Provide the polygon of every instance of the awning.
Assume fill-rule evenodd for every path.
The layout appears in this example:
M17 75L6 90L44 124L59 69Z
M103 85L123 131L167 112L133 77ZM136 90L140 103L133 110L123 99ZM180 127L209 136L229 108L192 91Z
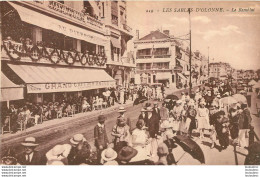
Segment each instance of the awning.
M167 80L171 78L172 77L170 73L166 73L160 72L161 73L156 73L156 80Z
M136 43L137 47L138 50L147 49L152 49L154 45L155 44L147 43L149 44L145 43L143 44L137 44Z
M74 68L70 68L43 66L19 65L7 64L26 84L28 93L39 93L62 92L66 92L87 90L94 89L111 87L115 87L115 80L107 74L104 70L98 69Z
M1 101L6 101L15 100L24 99L23 94L23 86L20 86L15 84L11 81L1 72Z
M184 80L188 80L187 79L182 73L177 73L180 78Z
M117 48L121 48L121 46L119 41L120 40L113 37L111 37L111 42L113 46L113 47Z
M153 59L150 58L148 59L138 59L137 58L136 63L167 63L171 61L171 58L151 58Z
M96 44L104 44L104 43L109 40L104 36L93 32L70 24L50 17L26 8L8 1L8 3L15 8L19 15L22 21L45 29L52 30L54 31L76 39L82 40Z

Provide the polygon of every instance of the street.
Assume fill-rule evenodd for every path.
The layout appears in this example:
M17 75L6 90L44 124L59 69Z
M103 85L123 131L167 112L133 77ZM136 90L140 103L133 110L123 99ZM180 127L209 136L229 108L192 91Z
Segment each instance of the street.
M116 123L116 119L118 115L117 110L118 106L104 110L87 113L82 113L78 114L73 117L70 117L43 122L44 123L30 128L23 132L18 132L15 134L9 134L1 135L1 141L2 139L1 148L1 153L11 146L15 147L18 152L22 152L23 150L20 144L24 139L26 137L30 136L34 136L40 145L37 148L38 151L45 153L53 147L58 144L69 143L69 139L75 134L80 133L84 135L94 149L93 139L94 135L94 127L97 123L97 116L100 114L104 114L107 118L105 123L107 132L110 142L112 141L111 132L113 127ZM207 137L201 140L197 137L193 138L199 145L203 151L205 156L206 161L206 165L220 165L224 164L229 165L244 164L244 159L247 154L247 150L241 149L236 149L236 153L234 150L234 146L230 146L224 151L220 152L216 149L210 149L211 143L208 135ZM200 165L200 162L194 159L179 146L172 151L174 155L178 165ZM136 106L132 106L132 102L128 102L125 106L127 111L126 116L130 118L132 127L134 127L141 110L142 104ZM254 115L254 109L253 107L251 112L253 120L252 122L255 127L255 131L259 137L259 129L260 119ZM180 93L184 90L179 90L173 93L180 97ZM256 99L252 98L252 105L254 106ZM168 95L171 91L167 90ZM198 88L195 86L194 90Z

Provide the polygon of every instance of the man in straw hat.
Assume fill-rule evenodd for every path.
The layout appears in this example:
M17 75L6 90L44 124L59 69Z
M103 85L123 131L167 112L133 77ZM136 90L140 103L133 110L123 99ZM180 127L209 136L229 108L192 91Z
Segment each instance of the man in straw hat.
M22 165L45 165L46 163L46 158L41 154L34 149L40 144L38 144L36 143L36 139L33 137L28 137L24 140L25 141L21 143L24 148L25 151L18 157L18 163Z
M123 165L127 165L132 158L136 156L138 152L133 148L129 146L127 146L123 147L118 153L118 157L117 158L119 163Z
M119 115L117 118L117 119L124 118L126 122L126 123L129 127L130 130L132 130L130 118L125 115L126 109L122 106L120 106L118 111Z
M68 164L71 165L78 165L84 163L86 158L86 154L85 152L90 151L91 151L91 147L90 146L83 135L81 134L76 134L70 139L71 149L67 157L68 159ZM66 156L67 153L62 153ZM62 145L66 147L68 146L66 145ZM84 153L81 152L85 151ZM85 159L82 158L84 157Z
M101 157L101 152L105 149L106 149L109 143L109 142L105 126L105 122L106 118L104 115L99 115L98 118L98 122L94 129L94 135L95 145L97 152L98 159L98 163L100 163Z

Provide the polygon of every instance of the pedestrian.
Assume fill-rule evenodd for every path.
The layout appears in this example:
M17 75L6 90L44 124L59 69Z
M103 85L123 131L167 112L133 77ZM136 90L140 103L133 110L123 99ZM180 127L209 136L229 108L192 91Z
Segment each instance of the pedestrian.
M117 152L115 151L111 148L106 148L108 149L103 150L101 155L102 159L103 162L104 160L104 165L118 165L118 163L115 159L117 158Z
M172 129L172 126L168 120L166 120L160 125L161 129L161 135L163 139L163 141L169 140L167 139L170 138L174 136Z
M227 148L229 144L229 136L228 123L228 119L224 117L225 113L224 111L220 111L217 115L217 119L215 123L215 125L217 136L219 140L219 143L221 147L220 147L219 151L221 151Z
M129 130L132 130L131 121L129 117L127 117L125 113L126 113L126 109L122 106L120 106L118 111L119 115L117 118L124 118L126 120L126 124L129 126Z
M118 155L117 159L119 164L122 165L128 165L131 159L136 156L138 152L133 148L129 146L127 146L123 147L118 153Z
M75 134L70 140L71 145L71 149L69 153L67 159L68 157L68 165L79 165L86 162L86 160L89 156L90 154L91 148L86 139L82 134ZM66 147L68 146L66 145L62 145Z
M166 103L162 103L162 106L159 112L160 112L160 117L162 122L169 119L169 112L167 108L165 107L166 105Z
M130 138L130 132L129 127L126 123L126 121L124 117L121 117L117 118L117 124L113 127L111 135L114 137L113 144L114 142L114 149L118 152L123 147L128 145Z
M173 109L172 114L174 119L173 124L173 130L177 132L176 133L180 131L179 127L180 129L180 125L181 115L183 109L182 105L182 101L180 100L179 99L176 103L175 107Z
M204 106L206 106L206 102L202 101L201 103L200 101L200 107L198 109L196 118L198 122L198 128L200 132L200 139L204 138L204 131L205 129L209 129L210 125L209 124L209 110Z
M1 165L21 165L18 163L17 156L14 149L12 148L8 148L7 152L3 154L1 161Z
M250 111L248 109L247 104L242 104L241 107L242 111L242 115L239 120L239 128L238 143L239 147L244 148L248 146L248 143L246 141L246 134L248 133L250 126L252 118L251 117Z
M169 151L167 145L164 143L160 144L159 145L157 151L158 157L159 155L159 160L154 164L158 165L168 165L167 157L169 153Z
M98 118L98 123L95 127L94 130L94 134L95 146L97 150L97 157L98 163L100 163L101 157L101 152L105 149L106 149L109 143L109 142L106 131L105 123L106 117L103 115L99 115Z
M158 106L158 102L154 102L153 113L154 117L155 115L160 121L161 119L160 114L160 110Z
M22 165L45 165L47 160L46 159L41 153L35 150L35 149L39 144L36 143L36 139L33 137L28 137L26 138L25 138L24 142L21 143L25 150L22 154L18 156L18 163Z
M186 124L186 128L188 131L189 136L192 137L192 131L197 128L196 123L196 119L197 111L195 110L195 106L194 104L190 104L187 111L187 117Z
M55 162L60 162L60 164L67 165L68 165L68 160L67 158L71 150L71 146L68 144L65 144L61 145L57 145L50 150L46 153L47 161L47 165L52 165L57 163Z
M138 119L143 119L145 122L147 118L146 109L142 108L141 110L141 114L139 115Z
M230 134L232 139L235 144L239 143L238 142L239 128L239 120L241 120L244 118L241 118L242 116L241 112L238 110L237 105L233 105L235 106L231 107L229 111L230 113L229 117L230 121Z
M152 110L153 111L151 107L148 107L147 110L148 115L147 120L147 125L149 134L151 138L156 138L157 134L158 136L159 130L159 121L158 117L154 114L153 114Z

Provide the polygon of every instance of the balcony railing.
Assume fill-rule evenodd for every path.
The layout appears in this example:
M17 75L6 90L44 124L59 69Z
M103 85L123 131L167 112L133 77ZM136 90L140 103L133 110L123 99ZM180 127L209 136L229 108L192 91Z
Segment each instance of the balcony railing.
M152 55L141 55L137 56L137 59L147 59L152 58Z
M78 11L68 6L56 1L41 1L41 3L38 2L40 1L28 1L26 2L21 2L24 3L31 4L45 10L45 11L49 11L53 13L55 13L64 17L67 19L70 19L74 21L74 22L78 22L85 25L89 25L95 28L102 29L102 30L104 29L104 25L101 21L101 20L95 18L86 13L85 14L83 8L81 13L81 11Z
M133 31L132 30L132 28L125 24L123 24L123 29L129 32Z
M171 54L156 54L155 53L154 58L170 58L171 56Z
M49 64L68 65L87 66L102 67L106 64L107 60L105 54L88 54L88 52L84 53L83 53L76 51L68 51L55 48L51 48L38 45L28 45L9 40L5 40L4 39L2 47L1 45L2 58L4 58L8 57L13 61L19 62L20 61L26 62L43 63ZM7 55L4 55L3 50L5 51Z

